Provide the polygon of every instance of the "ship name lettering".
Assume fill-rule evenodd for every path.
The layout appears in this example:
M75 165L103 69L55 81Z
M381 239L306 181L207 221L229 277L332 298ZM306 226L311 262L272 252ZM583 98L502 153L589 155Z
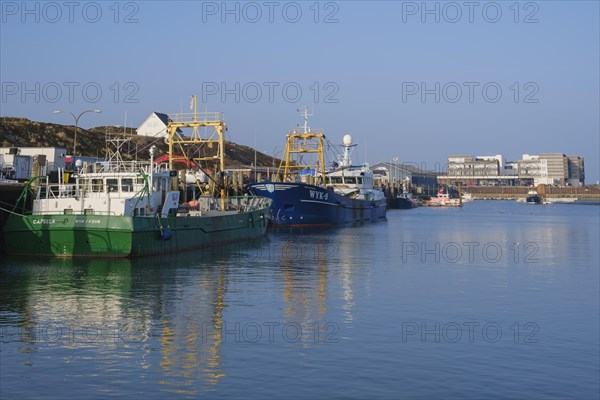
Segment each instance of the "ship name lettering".
M55 224L56 221L53 219L33 219L33 224Z
M310 195L310 198L321 200L328 200L328 193L321 192L313 190L311 190L309 191Z

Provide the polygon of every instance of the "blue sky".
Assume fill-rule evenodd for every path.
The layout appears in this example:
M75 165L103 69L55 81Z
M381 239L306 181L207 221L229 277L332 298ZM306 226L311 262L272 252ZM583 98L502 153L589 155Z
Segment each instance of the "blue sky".
M192 93L207 103L200 107L225 113L231 141L252 145L269 154L282 150L286 133L302 121L295 110L307 105L314 114L310 125L324 129L332 142L339 143L344 134L351 133L359 145L355 161L383 162L393 157L431 169L439 169L450 155L503 155L510 160L518 160L523 153L561 152L585 157L587 184L600 180L600 120L599 1L476 2L396 2L392 1L286 2L191 2L142 1L138 2L1 2L0 48L1 116L22 116L39 121L72 123L71 116L51 114L56 109L78 112L99 107L103 114L85 114L79 123L85 127L114 124L138 126L152 110L169 113L187 109Z

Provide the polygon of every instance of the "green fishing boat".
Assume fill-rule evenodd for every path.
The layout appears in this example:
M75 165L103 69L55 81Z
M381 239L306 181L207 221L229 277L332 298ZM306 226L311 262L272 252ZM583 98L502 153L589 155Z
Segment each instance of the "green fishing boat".
M216 178L212 185L196 181L197 190L190 191L184 172L174 169L174 160L184 159L199 167L202 160L216 160L215 170L224 171L224 134L225 126L221 114L200 115L195 111L191 118L178 117L169 124L169 164L154 163L154 148L150 149L150 162L123 161L118 150L110 154L110 160L98 163L78 163L72 181L64 182L60 173L58 183L50 183L47 177L32 178L24 190L21 201L29 194L34 195L32 212L20 212L19 203L10 213L4 227L6 249L9 254L70 257L131 257L170 253L256 238L265 235L272 200L262 197L226 197L223 172L213 173ZM202 158L175 155L175 147L186 148L185 144L213 143L216 153ZM213 127L217 136L199 138L197 127ZM182 137L180 128L194 128L192 137ZM211 187L218 195L206 194L206 187ZM197 194L187 199L190 192Z

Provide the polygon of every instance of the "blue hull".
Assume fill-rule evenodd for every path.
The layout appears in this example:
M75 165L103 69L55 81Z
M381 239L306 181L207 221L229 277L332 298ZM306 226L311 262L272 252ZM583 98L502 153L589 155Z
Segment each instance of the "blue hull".
M389 207L393 209L409 209L414 208L416 207L415 203L411 200L406 198L398 197L396 197L392 199L391 198Z
M537 196L528 196L526 199L526 204L542 204L542 201L540 197L536 195Z
M278 226L326 226L350 224L356 224L385 218L387 209L386 199L372 201L352 199L338 194L331 190L317 186L300 183L265 182L248 185L248 189L254 195L267 197L271 199L272 224Z

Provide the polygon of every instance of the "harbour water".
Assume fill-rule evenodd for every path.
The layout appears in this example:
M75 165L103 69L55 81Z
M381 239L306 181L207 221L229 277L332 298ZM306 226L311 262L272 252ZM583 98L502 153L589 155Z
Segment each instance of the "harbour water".
M271 230L263 240L164 258L144 258L136 260L4 259L0 266L0 398L137 398L424 398L468 399L499 398L539 399L568 398L591 399L599 397L600 355L599 287L600 283L600 207L589 205L526 205L511 201L474 201L461 208L425 208L389 211L387 221L331 230Z

